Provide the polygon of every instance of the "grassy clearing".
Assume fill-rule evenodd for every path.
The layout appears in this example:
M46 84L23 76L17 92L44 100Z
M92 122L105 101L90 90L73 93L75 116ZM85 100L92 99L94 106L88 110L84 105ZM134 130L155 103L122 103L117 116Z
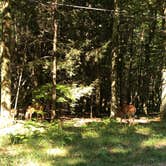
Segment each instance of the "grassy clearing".
M144 166L162 166L166 165L166 156L165 158L166 150L166 124L159 122L153 122L145 124L138 124L133 126L129 126L105 119L100 122L92 122L82 126L74 127L74 122L65 122L62 130L58 125L58 123L50 124L42 124L33 122L29 122L24 125L24 130L27 132L21 132L21 130L15 134L5 135L0 137L0 165L5 166L21 165L34 166L68 166L72 165L77 166Z

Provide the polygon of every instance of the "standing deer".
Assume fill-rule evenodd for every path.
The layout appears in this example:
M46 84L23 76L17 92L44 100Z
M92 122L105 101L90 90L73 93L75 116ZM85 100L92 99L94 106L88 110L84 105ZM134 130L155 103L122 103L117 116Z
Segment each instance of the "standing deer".
M32 106L28 106L28 107L26 111L25 118L27 120L31 120L32 118L32 116L35 112L37 116L37 120L38 119L41 117L42 120L44 120L44 114L43 110L44 110L43 106L38 103L36 103Z
M28 106L27 111L26 109L25 119L28 120L28 119L31 120L32 119L32 115L35 111L35 108L31 106Z
M128 119L129 125L130 125L134 123L134 118L136 111L136 107L132 104L122 104L122 106L121 106L119 111L115 114L115 117L120 117L121 119L121 123L123 118L124 119L128 118L129 120Z

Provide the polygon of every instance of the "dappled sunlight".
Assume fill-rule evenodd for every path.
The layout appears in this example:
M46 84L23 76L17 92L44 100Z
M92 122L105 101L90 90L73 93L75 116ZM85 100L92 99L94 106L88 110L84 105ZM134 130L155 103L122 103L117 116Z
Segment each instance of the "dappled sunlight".
M139 118L141 119L135 119L135 123L140 124L146 124L150 122L148 118L144 117Z
M29 161L24 164L26 166L40 166L38 162L33 161ZM20 165L21 165L21 164L20 163Z
M74 123L74 127L78 127L85 126L90 123L95 122L101 122L101 119L99 118L75 118L73 119Z
M48 164L45 162L36 161L31 159L27 160L26 159L21 161L20 162L18 165L19 166L24 166L22 165L27 166L41 166L50 165L48 162Z
M166 139L162 139L164 140L160 140L159 142L155 143L155 148L158 149L162 148L166 148Z
M0 135L3 136L1 135L11 134L15 134L19 132L20 133L24 133L25 131L24 125L22 124L18 124L20 123L13 125L12 126L1 129L0 130Z
M1 154L2 154L15 157L15 156L19 155L23 153L25 149L23 149L21 145L12 145L2 148L0 148L0 150ZM29 153L31 152L29 148L27 147L23 147L26 148L26 152Z
M136 132L137 134L146 135L147 136L151 134L152 130L151 128L147 127L140 127L142 128L137 128Z
M166 137L165 139L153 138L149 138L151 139L146 140L141 143L140 147L145 148L150 147L155 148L155 149L166 148Z
M86 95L90 95L92 93L93 89L93 87L89 86L82 86L84 85L77 87L77 85L73 85L73 87L71 91L72 94L75 100L79 100L82 96Z
M53 148L47 149L47 152L46 153L51 156L57 156L64 157L68 155L68 151L66 149L55 147L57 148Z
M89 130L91 131L86 131L82 133L82 137L83 139L88 138L96 138L100 137L99 133L95 131Z
M43 127L40 127L30 126L30 128L28 128L32 131L31 132L39 131L37 132L43 133L45 131Z
M12 165L23 166L41 166L50 165L50 161L46 159L48 158L46 157L41 158L43 157L42 149L35 150L32 148L31 148L25 144L24 143L24 147L22 144L16 144L12 145L4 146L4 148L0 148L0 164L3 165L10 165L12 160L13 160Z
M73 166L82 165L86 165L87 162L86 159L80 158L72 158L68 159L67 163L64 165L71 166L69 165Z
M7 127L0 129L0 136L2 136L8 134L14 134L12 135L19 134L26 134L30 133L28 134L32 133L32 134L37 131L38 132L42 133L46 130L44 128L40 126L36 127L32 125L27 125L26 127L25 123L21 122L23 123L18 123L14 124L9 127Z
M69 121L65 121L61 130L58 129L57 124L45 124L45 127L41 124L25 123L22 128L26 128L28 131L25 135L17 134L11 135L6 136L6 140L9 139L9 141L1 148L0 157L5 157L0 160L0 164L2 159L5 164L9 162L8 161L9 157L10 159L9 163L14 163L14 165L37 166L42 166L49 165L47 166L58 165L97 165L112 165L112 163L116 163L116 165L121 165L121 163L128 165L132 163L149 163L148 158L152 159L156 162L161 161L165 161L164 156L165 151L166 147L166 140L163 131L165 131L165 127L160 123L156 122L145 124L138 124L133 126L129 126L125 124L111 123L108 119L104 120L100 119L85 119L72 119L70 124ZM74 127L74 123L82 122L83 125L79 127ZM142 160L140 160L145 154L149 156Z
M120 146L118 147L117 147L108 148L108 151L112 154L120 153L124 154L129 152L129 150Z

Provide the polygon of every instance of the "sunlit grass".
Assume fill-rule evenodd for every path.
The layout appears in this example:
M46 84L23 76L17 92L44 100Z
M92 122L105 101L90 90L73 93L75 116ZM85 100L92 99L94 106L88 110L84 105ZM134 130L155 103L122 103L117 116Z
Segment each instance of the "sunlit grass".
M137 129L136 133L144 135L148 135L147 136L151 134L152 130L151 132L151 128L147 127L141 127L137 128Z
M105 119L101 122L91 122L79 127L74 127L74 121L64 123L62 128L59 127L57 122L51 124L45 123L45 124L33 122L27 122L22 129L24 132L20 131L8 135L0 136L0 165L4 166L8 165L47 166L68 166L72 165L93 166L114 166L123 165L121 166L140 165L159 165L159 163L166 163L165 153L166 155L166 128L165 124L161 123L138 124L134 126L129 126Z
M126 147L126 149L121 146L117 147L119 146L112 148L110 148L108 149L110 153L114 154L112 153L116 154L117 153L123 153L121 154L128 153L128 149Z
M47 149L47 152L45 152L49 155L54 156L59 156L63 157L67 156L68 153L66 149L62 148L60 148L56 147L56 148Z
M88 131L86 131L82 132L82 137L83 139L88 138L97 138L101 136L95 131L91 130Z
M141 145L142 148L150 147L158 149L162 148L166 148L166 138L151 138L147 140L142 142Z

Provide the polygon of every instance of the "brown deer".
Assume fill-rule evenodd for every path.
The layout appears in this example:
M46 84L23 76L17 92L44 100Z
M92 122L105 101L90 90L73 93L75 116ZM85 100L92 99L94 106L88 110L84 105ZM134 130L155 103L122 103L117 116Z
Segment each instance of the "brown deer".
M115 117L117 117L121 118L121 123L123 119L127 119L128 118L129 125L133 124L134 122L134 118L136 111L136 107L132 104L122 104L122 106L121 106L119 111L115 114Z
M28 106L27 111L26 109L25 119L28 120L28 119L31 120L32 119L32 115L35 111L35 108L31 106Z
M28 106L27 111L26 109L25 119L28 120L28 119L31 120L32 118L32 116L35 112L36 113L37 117L38 120L40 115L41 117L41 119L44 120L44 114L43 110L44 110L43 106L38 103L36 103L32 106Z

